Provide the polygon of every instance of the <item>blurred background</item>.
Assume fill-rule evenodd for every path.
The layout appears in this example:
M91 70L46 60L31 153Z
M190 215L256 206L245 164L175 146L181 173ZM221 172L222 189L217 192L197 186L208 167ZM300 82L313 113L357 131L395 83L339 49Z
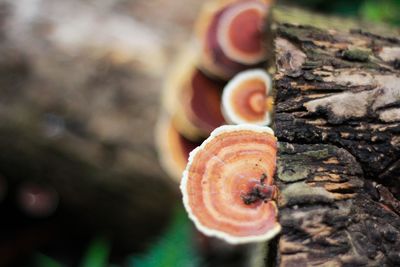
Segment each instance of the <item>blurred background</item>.
M164 112L160 107L160 97L163 84L177 55L190 40L194 24L203 2L193 0L0 0L0 266L82 266L86 267L109 266L246 266L252 250L247 247L231 247L219 241L207 238L196 232L182 207L177 183L164 172L160 165L154 136L155 126L160 113ZM293 1L278 1L279 5L292 6L317 12L400 26L400 0L355 0L351 1L297 0Z

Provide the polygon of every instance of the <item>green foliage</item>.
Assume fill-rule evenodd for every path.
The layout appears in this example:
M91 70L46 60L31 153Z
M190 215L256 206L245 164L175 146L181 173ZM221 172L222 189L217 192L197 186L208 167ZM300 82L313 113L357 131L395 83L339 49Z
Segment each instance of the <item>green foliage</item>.
M35 266L46 267L63 267L63 265L57 261L43 254L39 253L38 252L35 256L34 261L35 262L34 264Z
M310 8L320 12L329 13L333 13L348 16L356 16L360 8L364 1L365 0L351 0L353 1L345 0L328 1L324 0L300 0L294 1L290 1L290 3L294 4L303 8Z
M138 267L198 267L200 261L193 243L193 233L192 224L189 220L182 206L175 211L172 221L166 231L154 245L143 255L136 255L128 257L127 266ZM102 267L111 266L108 260L111 246L109 240L103 237L97 237L90 242L86 251L81 261L80 267ZM35 254L35 266L46 267L63 267L64 265L56 260L41 253Z
M375 22L384 22L399 26L400 26L400 0L382 0L380 1L366 0L360 10L361 15L364 19L369 20Z
M89 243L88 248L81 261L80 267L103 267L110 266L108 259L110 251L110 245L109 241L105 238L101 237L97 237ZM41 253L36 253L34 259L34 266L47 267L64 267L65 265L58 261L48 256Z
M97 237L90 243L82 261L81 267L104 267L108 266L108 259L110 251L110 245L109 241L105 238L101 237Z
M400 0L351 0L353 1L343 0L330 1L322 0L290 0L289 3L305 8L309 8L321 12L341 15L346 16L360 17L363 19L375 22L385 22L396 26L400 26Z
M128 266L133 267L195 267L199 266L199 259L192 241L193 236L192 225L189 220L185 211L184 211L182 207L177 210L171 223L167 230L157 243L144 255L132 256L128 262Z

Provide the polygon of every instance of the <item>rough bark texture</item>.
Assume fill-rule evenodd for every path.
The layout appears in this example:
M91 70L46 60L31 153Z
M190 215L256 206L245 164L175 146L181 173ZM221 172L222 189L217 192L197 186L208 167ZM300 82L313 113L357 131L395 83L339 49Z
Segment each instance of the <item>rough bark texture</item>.
M278 240L276 264L282 266L400 266L400 141L400 40L392 37L384 37L358 30L344 32L320 29L309 26L296 26L289 24L281 24L276 28L277 35L275 40L277 72L275 76L276 101L275 130L280 144L277 180L281 193L278 201L280 208L280 221L283 227L282 233Z

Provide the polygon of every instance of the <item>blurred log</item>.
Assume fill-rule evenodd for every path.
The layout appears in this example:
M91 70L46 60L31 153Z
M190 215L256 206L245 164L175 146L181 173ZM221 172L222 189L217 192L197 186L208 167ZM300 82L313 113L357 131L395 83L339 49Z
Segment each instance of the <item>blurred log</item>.
M177 199L177 189L166 177L159 166L153 139L153 130L159 108L159 91L161 80L171 48L188 32L195 9L185 13L183 8L175 9L174 4L161 1L103 1L7 1L0 3L0 173L13 183L20 183L27 180L50 185L58 192L61 204L77 214L76 220L81 220L113 235L133 249L145 246L147 238L160 231ZM134 18L138 15L147 17L140 22ZM163 40L163 34L171 34L168 41ZM155 15L159 19L166 15L163 22L154 20ZM174 19L165 20L174 13ZM170 8L172 13L164 12ZM147 26L150 20L152 27Z
M280 189L280 222L283 228L281 235L277 238L276 257L270 260L274 266L398 266L400 262L400 84L400 40L395 37L386 37L359 30L342 31L321 29L310 26L280 23L276 29L276 58L277 72L275 76L276 101L275 130L280 143L277 182Z

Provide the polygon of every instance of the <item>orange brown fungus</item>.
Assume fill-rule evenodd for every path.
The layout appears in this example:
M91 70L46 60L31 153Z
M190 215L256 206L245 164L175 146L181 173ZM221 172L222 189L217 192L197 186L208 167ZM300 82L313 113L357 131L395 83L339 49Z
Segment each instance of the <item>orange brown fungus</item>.
M268 125L270 121L270 113L272 110L272 98L268 95L271 90L271 81L268 74L264 71L260 69L255 69L242 72L235 76L226 86L223 91L222 104L221 108L224 116L227 121L233 124L250 123L260 125Z
M268 96L265 100L265 109L268 113L269 112L273 111L274 103L273 97L272 96Z
M254 1L242 1L233 6L222 15L218 35L218 39L222 49L228 58L240 63L248 65L257 63L263 60L266 55L266 50L263 44L262 37L262 29L265 17L267 14L268 6L260 2Z
M277 142L270 127L262 127L254 125L227 125L217 128L203 144L191 152L188 164L184 172L181 183L181 188L184 203L190 217L195 223L198 229L207 235L219 237L233 244L263 241L270 239L280 231L280 226L277 220L277 208L273 199L276 195L273 181L276 165Z
M237 49L244 52L250 53L258 53L262 49L261 42L261 35L259 31L260 26L262 23L262 18L257 10L246 10L240 13L233 19L232 18L231 26L229 29L229 38L233 46Z
M197 55L190 47L183 51L167 79L165 83L165 87L162 95L163 105L166 109L167 113L172 117L175 126L180 133L190 140L196 141L206 137L217 127L226 123L223 117L220 108L221 96L224 82L214 80L208 77L196 67L197 59Z
M175 132L173 138L171 135L170 138L175 139L170 141L176 144L172 145L175 146L175 150L172 146L172 152L174 153L174 157L177 161L180 172L181 173L182 173L187 163L187 160L191 151L196 148L199 144L199 143L191 141L185 138L184 136L177 132Z
M249 80L244 82L237 87L233 93L232 98L237 101L232 101L232 106L236 113L241 114L242 117L250 123L256 121L263 120L265 113L265 94L266 88L263 82L255 79L253 80Z
M221 92L224 85L212 80L206 76L200 71L196 70L192 77L191 85L190 110L187 111L191 121L199 128L208 135L216 128L221 125L226 124L220 108L221 98Z
M269 1L261 0L232 0L230 1L220 1L221 5L215 5L209 8L205 8L206 11L200 16L197 27L197 31L201 42L202 51L202 67L207 73L224 79L228 79L240 71L256 65L265 60L267 52L262 41L262 27L269 10Z
M254 111L252 115L251 113L250 116L255 115L253 114L258 114L262 115L257 118L258 119L262 119L263 113L265 112L266 108L265 94L265 90L264 86L260 86L261 90L253 93L248 96L248 98L247 102L249 106L249 109ZM238 110L241 107L237 107Z
M181 175L187 164L187 160L190 152L197 147L200 143L189 140L182 135L177 130L174 126L172 120L168 116L164 116L166 117L160 119L157 126L157 139L159 154L160 161L163 167L168 174L173 178L179 182Z

